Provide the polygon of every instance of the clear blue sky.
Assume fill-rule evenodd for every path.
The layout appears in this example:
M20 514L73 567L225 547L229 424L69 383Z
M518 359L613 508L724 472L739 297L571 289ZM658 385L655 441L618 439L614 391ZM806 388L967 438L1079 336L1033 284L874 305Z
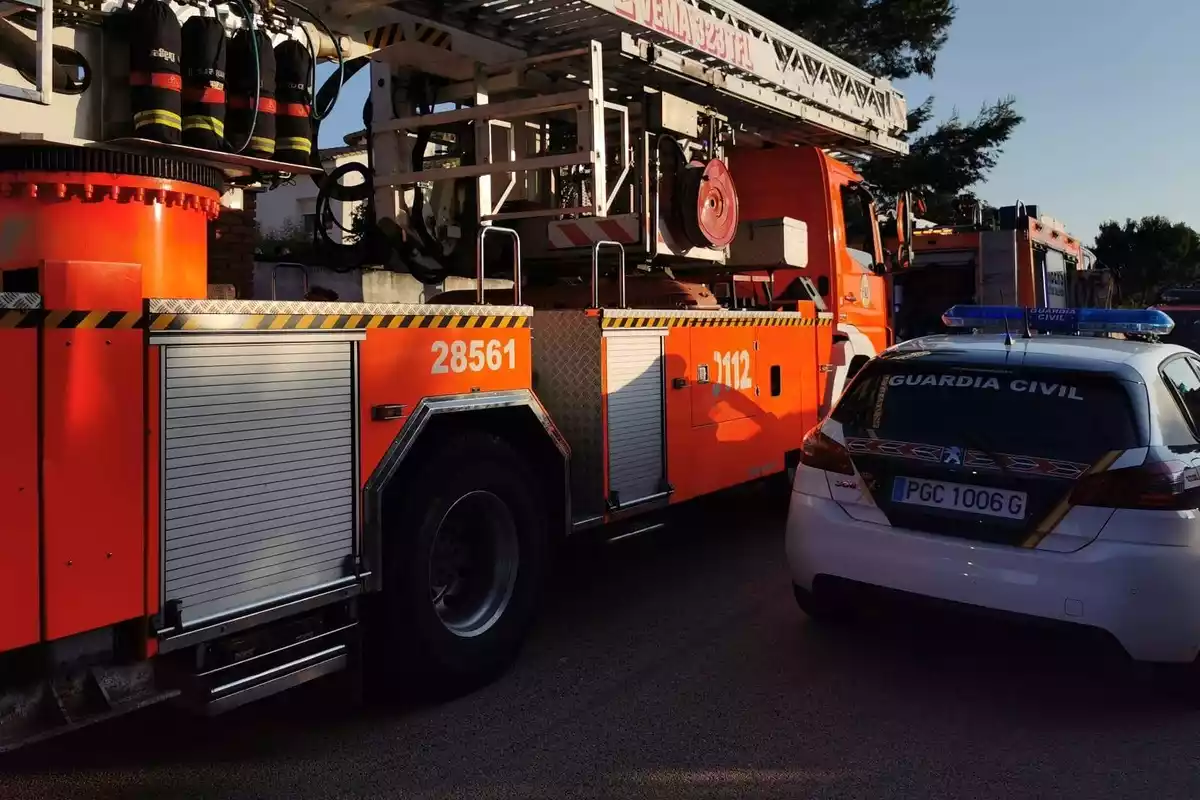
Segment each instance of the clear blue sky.
M906 80L900 85L912 107L934 94L936 119L948 115L956 106L965 118L973 116L983 102L1012 94L1026 120L1006 146L997 166L977 193L996 206L1020 200L1064 221L1072 232L1090 243L1103 220L1160 214L1200 229L1199 163L1189 151L1200 139L1200 0L959 0L959 14L937 62L935 78Z
M1200 0L959 0L959 13L932 79L913 79L900 83L912 107L932 94L936 97L935 120L957 108L964 117L973 117L983 103L1012 94L1026 120L1007 145L996 169L976 191L995 206L1020 200L1064 221L1072 232L1090 243L1103 220L1161 214L1200 229L1200 163L1190 149L1200 141ZM367 75L361 74L350 83L321 136L321 147L341 145L341 136L361 127L361 106L367 90Z

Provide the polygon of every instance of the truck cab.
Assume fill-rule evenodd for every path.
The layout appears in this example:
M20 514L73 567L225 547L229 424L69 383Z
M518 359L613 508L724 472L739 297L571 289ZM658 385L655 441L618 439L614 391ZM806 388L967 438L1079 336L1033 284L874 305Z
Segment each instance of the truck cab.
M964 225L929 225L912 233L913 260L892 273L892 296L897 337L902 340L945 331L941 321L942 311L955 304L1019 305L1026 307L1068 308L1107 305L1108 285L1098 286L1098 273L1088 252L1059 220L1040 214L1037 207L1018 204L997 209L994 220L979 219Z
M862 177L850 166L816 147L748 150L734 149L730 157L731 171L740 188L741 218L749 223L786 217L802 220L807 224L809 256L807 268L752 272L751 276L766 276L768 281L735 281L734 297L760 307L811 299L835 315L833 367L835 375L831 385L836 397L843 384L862 363L891 344L892 335L876 204Z

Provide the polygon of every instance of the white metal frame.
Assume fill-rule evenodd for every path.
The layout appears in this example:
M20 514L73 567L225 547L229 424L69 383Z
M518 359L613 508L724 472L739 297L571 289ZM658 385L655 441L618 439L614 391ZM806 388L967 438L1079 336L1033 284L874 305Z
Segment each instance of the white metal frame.
M408 213L409 203L400 193L420 182L472 178L477 181L478 217L483 222L577 214L604 217L632 171L628 107L604 99L604 59L600 42L591 41L588 46L487 68L480 65L470 86L471 106L422 115L392 118L394 76L388 51L412 46L403 40L379 51L372 67L372 133L377 213L399 220ZM498 209L516 186L520 174L586 164L591 170L588 180L593 198L589 204L573 208L550 208L498 213ZM476 164L454 167L410 170L412 141L408 134L426 127L438 127L466 121L476 121ZM574 88L530 97L491 102L491 86L502 87L506 78L515 89L524 70L552 62L585 58L590 72ZM519 157L516 148L516 126L534 118L563 113L574 116L577 132L576 153ZM610 191L608 184L605 111L619 115L622 171ZM492 135L496 128L505 131L507 158L497 158ZM508 175L508 181L499 198L493 198L492 179L493 175ZM446 95L458 99L468 90L464 84L455 84Z
M802 142L864 155L899 155L907 153L907 144L899 137L907 128L907 108L903 95L886 79L878 78L731 0L529 0L508 3L500 0L401 0L384 7L371 0L334 0L331 14L344 18L343 31L360 30L372 24L417 24L441 29L454 35L453 53L460 58L493 64L506 59L496 55L506 49L534 60L548 52L600 42L609 53L626 56L606 63L623 92L637 91L640 72L670 73L676 86L659 86L669 91L698 81L712 105L730 101L768 111L766 138Z
M24 87L0 84L0 97L28 101L49 106L53 93L53 17L54 5L53 0L3 0L0 4L0 19L12 13L24 10L33 10L37 12L37 26L35 34L36 62L35 87L31 89Z

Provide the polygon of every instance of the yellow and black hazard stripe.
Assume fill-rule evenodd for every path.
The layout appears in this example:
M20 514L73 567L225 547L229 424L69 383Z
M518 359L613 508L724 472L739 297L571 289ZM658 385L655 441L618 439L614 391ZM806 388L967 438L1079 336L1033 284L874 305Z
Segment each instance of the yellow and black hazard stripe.
M372 47L381 48L395 44L399 42L409 40L401 24L397 23L368 30L363 33L363 40ZM422 24L415 24L413 36L411 40L435 48L448 50L452 49L452 35L448 32L435 27Z
M46 328L51 329L98 329L115 330L134 329L140 327L143 317L140 312L75 310L71 311L37 309L0 311L0 329Z
M416 24L414 34L417 42L433 47L447 50L452 49L452 37L450 33L434 27L421 24Z
M392 315L352 314L157 314L152 317L149 330L157 332L181 331L297 331L439 328L528 328L530 318L526 316L459 314Z
M514 315L448 314L414 315L330 314L151 314L148 328L155 332L176 331L304 331L431 328L475 328L488 329L529 327L530 317ZM0 310L0 329L94 329L123 330L144 328L146 318L141 312L70 310Z
M826 318L812 319L782 316L776 317L758 317L754 318L740 317L721 318L717 317L694 318L684 317L602 317L602 328L653 328L676 327L762 327L789 326L804 327L831 326L833 320Z

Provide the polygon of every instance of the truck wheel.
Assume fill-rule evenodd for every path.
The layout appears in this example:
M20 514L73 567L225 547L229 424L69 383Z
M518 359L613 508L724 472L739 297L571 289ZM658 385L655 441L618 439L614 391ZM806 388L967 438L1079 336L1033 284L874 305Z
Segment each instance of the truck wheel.
M386 679L403 676L417 681L403 685L441 696L459 695L485 684L503 672L517 656L539 606L548 560L547 525L536 492L537 482L527 462L504 440L484 433L458 435L424 460L385 530L384 601Z

